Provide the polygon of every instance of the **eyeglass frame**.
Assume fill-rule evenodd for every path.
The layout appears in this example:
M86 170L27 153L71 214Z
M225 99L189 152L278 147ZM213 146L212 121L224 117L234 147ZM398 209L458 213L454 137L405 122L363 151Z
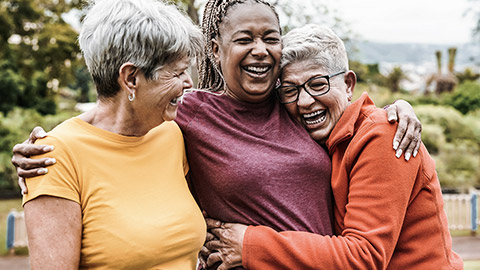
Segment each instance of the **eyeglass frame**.
M330 86L330 78L334 77L341 74L348 72L346 71L341 71L339 72L327 75L319 76L314 76L307 80L307 81L300 85L291 85L279 86L275 89L276 95L281 103L284 104L289 104L298 101L301 90L300 87L304 89L306 93L313 97L316 97L324 95L328 93L331 87ZM313 79L323 78L327 79L328 88L325 92L318 94L315 95L310 93L307 89L307 83L311 82ZM279 89L283 88L287 88L285 87L295 87L298 91L295 100L287 102L283 102L281 98L279 93Z

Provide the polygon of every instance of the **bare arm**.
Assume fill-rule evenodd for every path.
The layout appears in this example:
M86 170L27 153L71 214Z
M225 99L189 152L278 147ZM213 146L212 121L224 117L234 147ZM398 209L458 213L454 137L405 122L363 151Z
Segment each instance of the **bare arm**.
M414 111L412 106L407 102L403 100L398 100L388 106L387 110L388 120L393 123L393 122L398 121L398 126L394 137L393 146L394 150L396 150L396 157L399 158L404 152L404 156L407 161L412 157L416 157L419 148L421 144L421 134L422 126Z
M78 203L65 199L49 196L41 196L26 203L24 207L26 225L29 243L29 252L31 269L78 269L79 265L80 257L82 226L81 209Z

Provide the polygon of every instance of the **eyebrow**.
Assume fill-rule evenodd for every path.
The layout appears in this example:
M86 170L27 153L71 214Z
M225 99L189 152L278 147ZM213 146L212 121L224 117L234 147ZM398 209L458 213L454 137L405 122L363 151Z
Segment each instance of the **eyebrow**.
M248 30L239 30L235 32L231 35L233 36L239 34L243 34L252 35L252 31ZM276 33L280 34L281 33L277 30L273 29L269 29L267 30L262 34L267 35L268 35L272 33Z
M310 76L306 81L305 79L304 83L313 78L318 77L324 77L329 75L322 75L318 74L316 75ZM282 85L284 83L292 84L293 85L297 85L297 84L291 81L285 80L286 81L281 81Z

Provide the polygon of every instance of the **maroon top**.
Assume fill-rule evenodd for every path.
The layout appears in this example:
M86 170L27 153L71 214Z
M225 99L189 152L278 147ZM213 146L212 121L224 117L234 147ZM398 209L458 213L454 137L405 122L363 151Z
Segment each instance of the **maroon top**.
M278 231L288 230L307 231L332 236L332 202L330 182L331 170L331 161L323 148L310 138L307 132L295 121L291 119L284 108L273 98L259 104L253 104L235 100L225 95L219 96L204 92L194 92L186 95L179 108L176 121L182 130L184 135L189 163L192 188L201 208L207 212L209 216L227 222L235 222L250 225L266 225Z

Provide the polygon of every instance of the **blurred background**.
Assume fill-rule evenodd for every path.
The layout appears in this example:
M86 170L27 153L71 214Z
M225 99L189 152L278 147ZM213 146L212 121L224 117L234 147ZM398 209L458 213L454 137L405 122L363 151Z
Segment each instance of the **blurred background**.
M478 191L480 187L480 0L411 0L397 1L365 0L361 1L349 0L271 0L280 14L281 25L284 32L307 23L315 23L329 26L345 41L350 57L350 68L357 73L359 82L355 96L367 90L379 108L401 98L412 104L423 125L422 139L436 162L438 174L445 196L447 214L454 235L460 236L478 233ZM5 248L6 227L4 223L11 208L21 211L20 193L14 168L11 164L11 150L14 145L25 140L34 126L42 126L48 131L60 122L89 108L96 100L95 90L78 46L77 37L86 1L76 0L0 0L0 255L8 253ZM173 0L197 24L201 19L204 0ZM192 76L195 81L196 71L192 69ZM480 270L480 260L475 267Z

